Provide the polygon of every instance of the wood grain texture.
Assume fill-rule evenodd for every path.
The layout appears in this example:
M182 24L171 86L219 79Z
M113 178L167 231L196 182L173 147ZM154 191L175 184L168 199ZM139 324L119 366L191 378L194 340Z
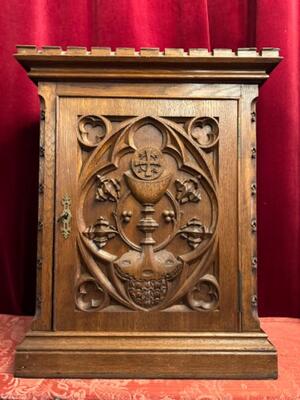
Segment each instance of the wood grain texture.
M117 335L113 332L106 336L98 334L90 336L85 332L80 333L58 332L44 335L34 334L27 337L18 351L15 375L22 377L71 377L92 378L100 376L106 378L198 378L251 379L255 376L260 379L275 379L277 375L277 358L276 353L264 334L212 334L208 333L183 335L171 333L161 334L146 333L128 336L124 331Z
M254 48L239 49L236 54L227 49L216 49L211 53L204 49L166 49L163 54L157 49L120 48L113 52L108 48L69 47L65 50L50 46L40 49L30 46L20 46L16 57L27 70L30 77L39 82L39 92L42 97L38 267L37 314L31 330L16 350L16 376L89 377L276 378L276 351L261 331L257 317L256 268L256 120L255 103L259 85L280 60L276 49L265 49L260 53Z

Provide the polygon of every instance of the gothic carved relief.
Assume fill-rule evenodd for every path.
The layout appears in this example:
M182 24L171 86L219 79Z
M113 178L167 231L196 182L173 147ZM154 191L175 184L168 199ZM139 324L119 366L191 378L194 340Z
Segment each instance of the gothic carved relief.
M101 201L110 201L114 202L118 200L120 197L120 184L118 179L111 179L100 176L102 175L97 175L98 186L96 189L96 200Z
M191 308L195 310L211 311L215 310L218 306L219 302L219 286L217 281L215 277L211 275L207 274L202 277L196 285L188 292L187 297L188 302Z
M193 148L184 127L168 119L156 117L136 117L120 122L114 129L103 145L98 145L84 166L79 179L80 188L80 207L78 213L79 243L78 247L89 271L101 288L125 309L142 310L164 310L183 300L191 311L212 310L218 306L218 284L213 275L206 274L216 257L218 212L217 191L217 179L204 152L199 150L199 145L209 148L217 141L217 122L210 118L193 118L187 128L190 135L194 138L196 128L210 126L212 130L205 134L213 137L208 144L203 145L199 138ZM85 221L90 211L96 223L90 225ZM151 129L153 136L150 147L147 129ZM83 286L83 296L87 287Z
M80 143L84 148L89 149L95 148L102 141L105 136L111 129L111 124L109 120L104 117L95 116L93 115L89 115L87 116L82 116L78 121L78 134L77 136Z
M219 137L219 131L218 122L215 118L205 117L201 117L199 118L197 117L190 120L186 125L186 129L191 138L196 142L198 146L206 151L211 151L218 141Z
M204 240L208 238L213 234L207 230L209 229L203 225L200 220L196 218L193 218L190 220L183 226L181 228L178 232L182 238L186 239L188 243L191 248L195 248Z
M144 180L153 180L159 177L162 173L164 168L163 165L163 158L161 152L157 149L151 147L147 147L139 150L135 153L132 159L131 164L132 170L137 177Z
M77 285L76 292L76 304L79 309L83 311L98 311L104 307L109 304L109 298L106 292L104 291L93 277L86 275L82 276Z
M128 210L130 211L124 210L122 213L121 217L122 217L124 223L129 223L132 216L132 211Z
M171 210L167 209L169 210L164 210L163 213L164 218L166 223L174 222L175 216L175 212L172 210Z
M201 194L199 188L198 179L191 178L189 179L182 180L176 179L175 183L177 191L176 198L177 199L179 203L183 204L187 202L199 202L201 199Z
M100 249L106 245L108 241L109 240L113 238L117 234L118 234L117 230L112 226L109 223L105 218L101 216L102 217L98 218L95 224L88 227L83 233L87 238L94 242L95 245Z

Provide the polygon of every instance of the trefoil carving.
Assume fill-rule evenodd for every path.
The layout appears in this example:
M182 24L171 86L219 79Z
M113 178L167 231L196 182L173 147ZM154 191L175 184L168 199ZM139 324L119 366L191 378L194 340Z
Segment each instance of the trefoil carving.
M103 308L108 305L109 301L109 297L107 293L102 289L97 281L92 277L83 275L80 279L77 286L76 295L76 304L79 309L83 311L97 311Z
M212 311L218 308L219 302L219 298L220 290L219 285L216 279L213 275L205 274L199 281L187 294L187 300L191 308L197 311Z
M79 118L78 123L78 132L77 136L80 143L86 150L92 149L98 146L98 145L111 130L111 124L109 120L102 116L86 115Z
M207 152L211 151L218 142L219 138L219 130L218 121L216 118L208 117L199 117L201 118L196 117L189 121L186 127L188 133L191 137L197 144L199 147Z

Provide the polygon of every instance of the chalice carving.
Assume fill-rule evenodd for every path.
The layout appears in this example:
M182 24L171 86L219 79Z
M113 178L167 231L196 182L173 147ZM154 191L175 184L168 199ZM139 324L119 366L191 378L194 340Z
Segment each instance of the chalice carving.
M152 233L160 226L153 217L155 210L155 206L165 193L169 185L172 175L166 170L163 155L159 149L151 147L144 147L136 151L131 160L131 169L124 174L128 186L136 200L142 205L141 217L137 225L138 229L145 235L140 242L141 251L137 251L131 250L124 254L115 262L115 266L118 272L120 278L127 281L127 291L135 303L146 308L152 307L162 302L167 294L168 288L167 282L175 278L181 270L181 262L170 252L166 250L154 251L155 240Z

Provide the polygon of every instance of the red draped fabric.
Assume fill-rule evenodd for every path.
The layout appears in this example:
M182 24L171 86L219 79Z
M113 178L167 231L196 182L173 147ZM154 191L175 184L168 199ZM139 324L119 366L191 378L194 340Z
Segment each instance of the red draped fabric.
M300 202L299 139L299 18L300 4L298 0L78 0L27 0L1 0L0 21L1 76L0 81L0 138L1 184L0 231L0 312L21 313L32 313L34 309L38 161L38 100L34 86L12 56L16 44L101 46L158 47L210 47L280 47L285 58L262 89L259 102L258 133L258 205L259 315L300 316L300 299L299 206Z

